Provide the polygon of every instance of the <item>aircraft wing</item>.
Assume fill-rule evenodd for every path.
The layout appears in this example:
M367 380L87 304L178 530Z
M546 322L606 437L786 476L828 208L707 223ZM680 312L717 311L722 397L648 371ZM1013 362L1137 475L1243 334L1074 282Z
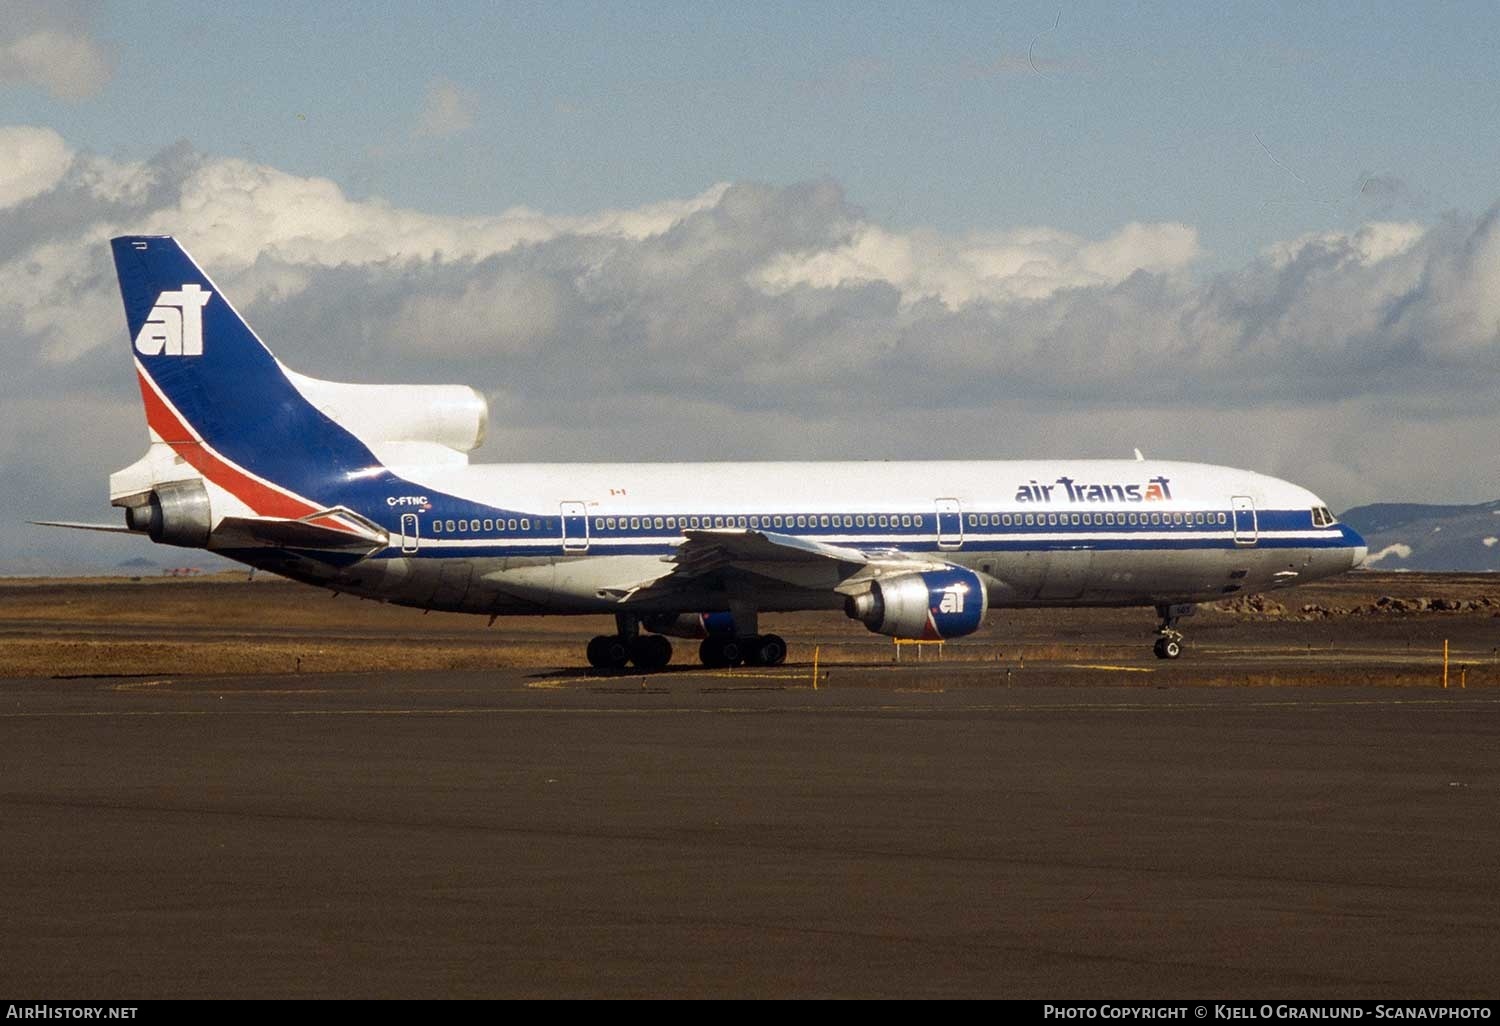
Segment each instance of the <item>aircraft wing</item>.
M941 569L951 565L940 559L891 549L864 549L830 544L784 534L753 529L729 528L685 530L685 541L664 562L668 565L659 576L621 589L610 589L623 604L687 588L716 575L753 576L804 588L854 592L862 582L892 574Z

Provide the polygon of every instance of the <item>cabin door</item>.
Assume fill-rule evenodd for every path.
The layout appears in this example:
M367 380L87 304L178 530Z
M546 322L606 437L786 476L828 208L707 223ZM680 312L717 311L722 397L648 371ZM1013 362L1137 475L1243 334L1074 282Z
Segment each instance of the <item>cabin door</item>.
M1253 499L1246 496L1233 496L1232 501L1233 535L1235 544L1242 546L1254 546L1258 539L1258 518Z
M588 523L585 504L581 502L561 502L562 538L564 552L585 552L589 546Z
M953 550L961 548L963 543L963 528L961 504L955 498L936 499L938 531L938 545L940 549Z

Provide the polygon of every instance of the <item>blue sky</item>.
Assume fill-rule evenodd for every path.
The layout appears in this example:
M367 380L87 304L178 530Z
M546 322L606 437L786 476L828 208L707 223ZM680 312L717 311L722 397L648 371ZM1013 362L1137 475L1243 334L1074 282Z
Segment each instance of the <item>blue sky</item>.
M1246 466L1307 484L1339 509L1374 500L1483 501L1500 494L1496 369L1500 361L1500 6L1489 4L965 4L344 3L227 5L0 0L0 348L10 359L0 390L9 432L0 437L0 515L99 519L106 475L139 457L145 441L105 239L137 230L178 234L289 366L330 379L468 382L490 398L492 432L479 460L1102 456L1148 454ZM0 542L0 572L106 553L109 543L39 536Z
M953 231L1041 223L1090 234L1131 221L1184 220L1196 225L1214 266L1240 260L1277 238L1354 223L1374 205L1358 191L1369 175L1398 180L1408 191L1392 199L1431 212L1488 207L1500 154L1493 98L1500 93L1500 9L1491 4L660 4L656 3L103 4L89 22L116 69L106 89L82 104L57 100L34 88L0 92L0 121L53 125L76 147L140 158L182 138L206 153L242 156L422 210L474 214L519 204L559 213L632 206L738 179L783 184L828 176L883 224ZM448 81L465 96L472 126L445 137L412 138L429 84Z

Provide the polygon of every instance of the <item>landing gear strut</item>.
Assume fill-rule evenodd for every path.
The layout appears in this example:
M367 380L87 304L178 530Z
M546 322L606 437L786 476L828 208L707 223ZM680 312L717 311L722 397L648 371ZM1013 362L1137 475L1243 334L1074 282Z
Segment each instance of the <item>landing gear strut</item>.
M660 670L669 663L672 655L672 647L669 641L661 635L640 633L638 618L632 614L616 614L617 634L596 636L587 645L586 654L590 665L599 669L621 670L629 663L644 671Z
M1182 652L1184 640L1184 634L1175 628L1183 615L1191 615L1196 609L1191 605L1157 605L1156 610L1161 619L1156 632L1158 637L1153 647L1156 658L1172 660L1179 658Z

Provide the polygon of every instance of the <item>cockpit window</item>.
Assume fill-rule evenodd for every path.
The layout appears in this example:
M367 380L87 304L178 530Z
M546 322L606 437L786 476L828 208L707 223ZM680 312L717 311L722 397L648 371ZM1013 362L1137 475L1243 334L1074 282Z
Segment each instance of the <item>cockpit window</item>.
M1312 508L1312 522L1314 527L1320 528L1333 526L1337 522L1336 519L1327 507L1320 506Z

